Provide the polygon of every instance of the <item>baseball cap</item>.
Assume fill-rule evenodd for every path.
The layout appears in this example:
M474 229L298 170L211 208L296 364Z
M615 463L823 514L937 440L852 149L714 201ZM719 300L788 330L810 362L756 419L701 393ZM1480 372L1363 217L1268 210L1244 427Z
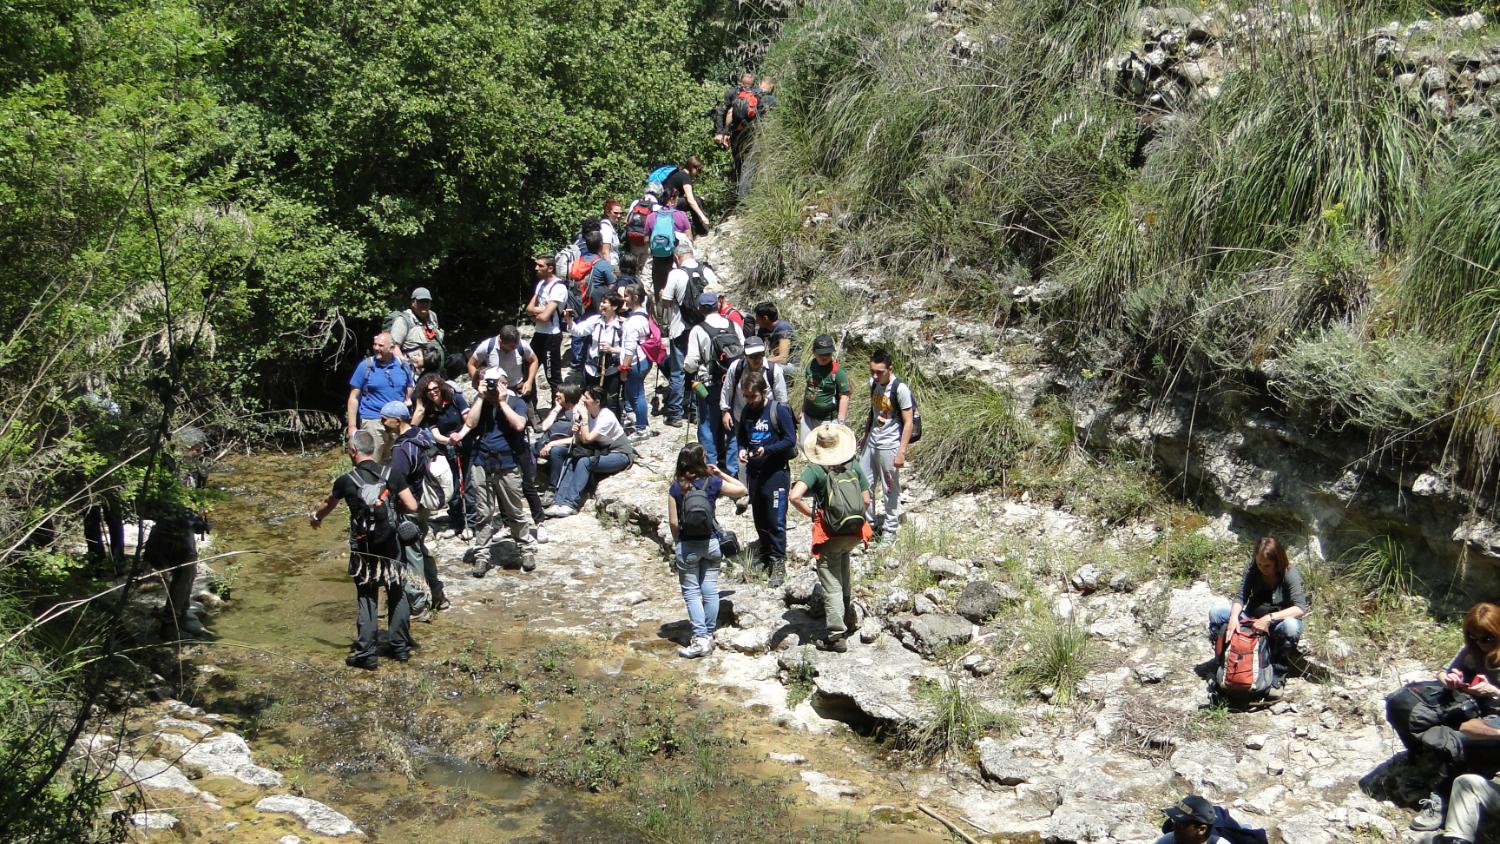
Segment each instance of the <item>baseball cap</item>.
M758 336L753 335L746 338L743 344L743 350L745 355L766 354L766 345L763 339Z
M483 374L483 379L499 382L504 382L508 384L508 377L504 370L498 367L492 367L485 370Z
M411 299L420 301L423 300L430 301L432 300L432 296L429 290L424 287L414 289L411 295Z
M719 303L719 297L716 292L706 291L699 296L699 307L717 307Z
M392 400L384 404L381 408L380 415L384 418L391 418L410 421L411 417L411 410L401 401Z
M1185 797L1174 806L1163 809L1164 814L1171 820L1179 823L1184 821L1213 826L1216 819L1216 815L1213 804L1203 797L1196 795L1190 795Z
M833 354L835 350L834 341L830 334L820 334L815 339L812 346L812 350L814 354Z

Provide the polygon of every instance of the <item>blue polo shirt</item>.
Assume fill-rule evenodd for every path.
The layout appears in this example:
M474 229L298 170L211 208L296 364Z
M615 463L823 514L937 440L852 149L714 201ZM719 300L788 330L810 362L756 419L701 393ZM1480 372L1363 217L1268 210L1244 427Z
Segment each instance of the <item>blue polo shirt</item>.
M360 390L358 413L361 420L380 418L383 405L390 401L405 402L407 389L414 384L410 371L406 364L393 356L388 364L380 364L375 357L369 356L362 360L351 376L349 386Z

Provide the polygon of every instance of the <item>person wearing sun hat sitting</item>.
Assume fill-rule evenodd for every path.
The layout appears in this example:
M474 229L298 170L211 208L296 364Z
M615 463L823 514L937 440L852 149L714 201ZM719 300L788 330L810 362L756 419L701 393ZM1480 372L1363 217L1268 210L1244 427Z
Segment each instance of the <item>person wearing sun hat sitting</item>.
M846 426L830 422L819 425L807 435L801 444L809 464L791 490L788 500L798 511L813 519L812 551L824 598L826 636L819 648L841 653L847 651L847 638L859 625L853 600L849 558L854 547L869 541L873 534L864 512L871 502L870 482L856 460L856 435ZM811 494L811 506L804 498Z

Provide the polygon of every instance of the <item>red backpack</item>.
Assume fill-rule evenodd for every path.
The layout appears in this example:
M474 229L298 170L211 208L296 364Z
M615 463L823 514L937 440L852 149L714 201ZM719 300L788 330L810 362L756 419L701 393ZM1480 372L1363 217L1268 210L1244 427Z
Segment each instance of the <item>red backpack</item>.
M631 204L625 219L625 233L626 241L631 247L641 248L646 246L651 236L646 224L647 219L654 209L651 204L642 199L637 199Z
M751 88L740 88L732 103L733 123L736 131L743 129L749 122L755 120L758 115L758 107L759 103L758 94Z
M1215 689L1224 696L1240 700L1255 699L1264 696L1274 683L1274 671L1271 665L1269 638L1248 622L1238 624L1224 639L1219 640L1219 666L1214 677Z
M593 304L589 280L594 266L600 259L598 255L585 259L581 258L573 261L569 268L569 278L573 281L578 283L577 290L580 302L585 310L592 308Z

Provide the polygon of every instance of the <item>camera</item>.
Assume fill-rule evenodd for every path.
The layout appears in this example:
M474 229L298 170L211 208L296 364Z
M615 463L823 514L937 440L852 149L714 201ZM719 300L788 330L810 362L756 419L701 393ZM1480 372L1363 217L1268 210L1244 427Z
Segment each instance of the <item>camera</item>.
M485 379L483 382L483 388L486 393L493 392L497 390L498 383L496 379Z

